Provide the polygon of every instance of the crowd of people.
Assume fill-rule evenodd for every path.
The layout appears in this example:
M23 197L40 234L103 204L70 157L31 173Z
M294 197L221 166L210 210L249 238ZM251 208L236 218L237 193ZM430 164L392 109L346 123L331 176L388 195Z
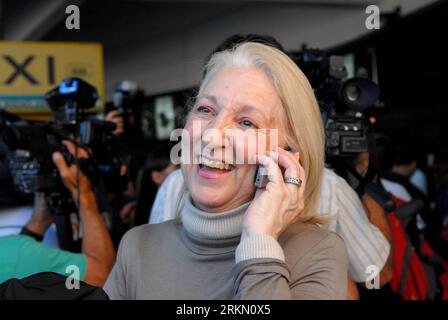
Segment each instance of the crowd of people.
M275 39L262 36L233 36L221 44L207 59L200 86L186 118L184 130L189 133L189 141L182 141L183 154L189 148L190 159L183 158L180 167L172 162L172 142L160 141L150 152L140 167L129 160L120 174L131 177L124 191L108 196L108 213L100 211L93 184L75 163L68 163L61 153L55 152L52 159L79 212L82 235L81 253L59 249L54 228L54 218L43 194L37 191L32 199L21 199L13 203L7 203L13 195L10 182L5 178L1 188L2 207L0 211L0 289L13 278L25 279L40 273L52 272L67 276L67 266L75 266L80 270L76 277L91 286L102 287L110 299L448 299L448 201L447 158L442 149L430 163L421 163L421 155L411 142L393 137L389 140L383 157L368 151L344 160L351 170L325 164L324 129L318 103L306 77ZM255 154L242 142L250 140L252 131L259 135L266 128L278 130L278 144L263 151L263 146L257 145ZM116 137L126 134L123 115L115 109L105 114L105 119L116 124ZM73 157L88 158L90 153L67 139L64 144ZM259 167L266 169L267 186L258 188L253 185ZM226 154L230 151L244 155L240 164ZM9 177L6 158L1 163L2 177ZM225 133L226 129L235 129L233 137Z

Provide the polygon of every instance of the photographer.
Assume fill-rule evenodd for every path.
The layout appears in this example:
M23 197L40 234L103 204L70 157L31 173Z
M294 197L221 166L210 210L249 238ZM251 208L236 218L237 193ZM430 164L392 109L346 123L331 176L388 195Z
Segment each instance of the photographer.
M118 136L124 132L124 121L123 117L118 110L113 110L111 111L110 111L106 114L105 119L107 121L112 122L116 125L116 129L112 132L114 135Z
M95 197L91 190L91 185L87 177L81 173L76 165L68 165L60 152L54 152L53 161L57 167L64 184L71 194L79 210L84 236L82 242L82 255L58 249L50 248L39 242L46 230L52 222L52 218L42 193L36 193L34 211L31 219L23 230L21 235L0 237L0 283L13 277L22 278L40 272L51 271L66 275L66 266L73 265L78 266L81 280L95 286L102 286L106 279L114 263L115 255L111 240L106 228L102 217L98 210ZM79 148L75 152L75 147L72 142L64 141L65 146L72 155L77 154L78 158L87 158L89 154L84 150Z
M111 214L111 225L110 232L114 246L116 249L120 240L130 226L128 221L122 217L120 213L128 207L134 205L130 208L135 208L135 191L134 193L135 188L133 182L129 180L129 164L131 159L130 154L123 136L128 126L125 126L125 120L123 114L117 109L112 109L104 114L104 120L115 124L116 127L112 134L116 139L117 144L116 155L120 157L122 164L120 170L121 181L110 181L109 185L114 185L115 187L109 188L107 196L107 206L108 210Z

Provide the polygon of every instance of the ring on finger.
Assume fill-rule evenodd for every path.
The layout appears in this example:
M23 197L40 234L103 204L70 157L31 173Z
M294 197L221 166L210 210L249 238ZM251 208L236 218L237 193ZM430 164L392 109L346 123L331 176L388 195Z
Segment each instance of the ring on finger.
M300 178L292 177L286 177L284 181L285 181L285 183L293 184L298 186L299 188L302 184L302 180Z

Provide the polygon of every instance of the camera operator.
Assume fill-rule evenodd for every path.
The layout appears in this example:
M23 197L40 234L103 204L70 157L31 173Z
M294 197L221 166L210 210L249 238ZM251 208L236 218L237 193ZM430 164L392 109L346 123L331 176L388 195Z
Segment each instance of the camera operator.
M108 208L111 213L111 233L113 242L116 248L124 233L130 228L134 226L133 215L134 217L137 200L137 178L139 169L143 164L141 159L143 150L141 143L142 141L142 133L140 127L141 110L144 100L144 92L138 87L138 83L126 80L116 83L113 98L113 102L107 104L104 119L115 124L115 130L111 133L115 136L116 146L116 153L121 160L120 181L120 186L116 187L108 188ZM116 181L110 181L109 185L117 185Z
M54 152L52 159L58 170L65 187L69 190L79 210L80 218L84 234L82 242L82 255L54 248L50 248L41 243L42 237L46 230L52 222L52 217L42 193L36 193L33 216L23 229L21 235L0 237L0 283L13 277L22 278L40 272L51 271L66 275L66 266L73 265L78 267L80 278L87 283L96 286L102 286L107 278L115 259L115 252L103 219L97 207L95 196L91 189L91 183L75 164L68 165L61 152ZM62 141L72 156L76 154L80 158L88 158L88 153L79 147L75 152L74 143L67 141Z
M125 125L126 120L122 111L115 106L111 109L106 106L106 113L103 120L114 123L116 128L112 133L116 138L117 144L117 154L121 158L122 164L120 170L121 182L119 187L109 191L107 195L108 203L108 209L111 214L111 234L114 247L118 247L118 243L124 234L132 225L127 217L133 212L135 212L136 202L135 182L130 178L130 174L129 170L132 163L132 150L128 144L129 138L129 124Z
M118 136L124 132L124 121L123 117L119 111L117 110L111 110L106 114L105 119L107 121L113 122L116 126L116 128L112 133L117 136Z

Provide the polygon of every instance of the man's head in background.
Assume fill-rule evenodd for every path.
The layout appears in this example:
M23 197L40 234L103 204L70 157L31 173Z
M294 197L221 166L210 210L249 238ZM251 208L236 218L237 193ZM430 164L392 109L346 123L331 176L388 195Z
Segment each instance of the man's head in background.
M163 142L158 142L158 144L155 148L151 150L146 159L144 167L144 172L148 174L152 181L155 185L160 186L166 177L178 167L170 161L170 154L171 150L174 145L171 141Z
M236 34L227 38L218 45L206 58L206 64L215 53L233 48L239 44L247 42L252 42L264 44L275 48L281 50L279 51L285 52L283 46L273 37L268 35L250 34L243 35L241 34ZM205 75L205 71L204 69L203 78Z
M390 171L396 174L407 178L411 176L415 172L417 165L418 151L416 147L412 142L404 141L396 141L391 150L391 156L390 154L391 162L391 167Z
M283 46L273 37L268 35L250 34L244 35L240 34L236 34L227 38L219 45L213 51L210 56L217 52L218 52L232 48L241 43L248 42L252 42L259 43L271 46L276 48L284 52Z
M168 175L178 168L172 163L170 157L171 148L176 144L170 141L158 141L156 146L148 153L144 166L139 179L139 194L135 209L134 226L136 226L147 223L153 202L160 186Z

